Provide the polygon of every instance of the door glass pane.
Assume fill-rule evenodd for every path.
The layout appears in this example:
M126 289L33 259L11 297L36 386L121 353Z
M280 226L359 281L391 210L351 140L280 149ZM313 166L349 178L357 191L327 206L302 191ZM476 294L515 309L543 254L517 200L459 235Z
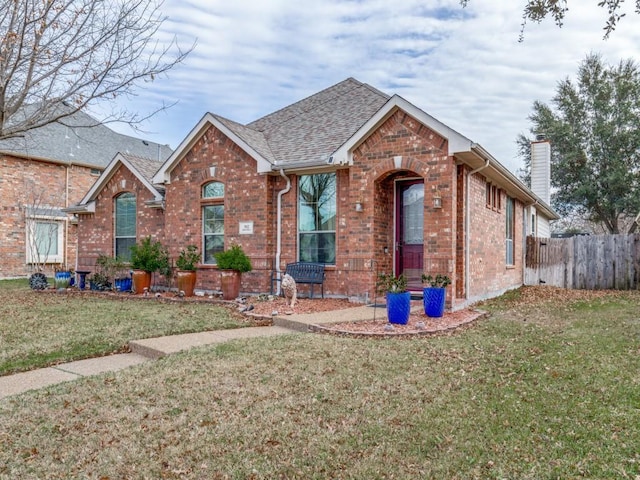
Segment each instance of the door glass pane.
M403 242L410 245L417 244L423 244L424 198L424 184L420 183L409 186L403 193L403 209L402 213L403 223Z

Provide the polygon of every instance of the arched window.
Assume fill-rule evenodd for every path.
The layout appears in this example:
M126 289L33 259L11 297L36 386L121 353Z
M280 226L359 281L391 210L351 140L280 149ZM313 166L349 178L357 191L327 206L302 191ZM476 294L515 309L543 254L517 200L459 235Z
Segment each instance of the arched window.
M214 181L203 185L201 198L202 206L204 264L215 264L216 262L214 255L224 249L224 184L220 182Z
M115 256L120 258L125 261L129 261L131 256L130 249L136 242L136 197L133 193L125 192L116 197L114 203L114 221L115 225L114 246Z

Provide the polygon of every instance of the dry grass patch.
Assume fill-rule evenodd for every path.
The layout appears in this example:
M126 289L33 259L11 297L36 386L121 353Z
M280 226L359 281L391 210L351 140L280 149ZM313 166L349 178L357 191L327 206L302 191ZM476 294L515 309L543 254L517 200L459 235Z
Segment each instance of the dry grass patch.
M216 305L196 303L160 303L154 299L135 300L89 294L71 294L51 292L35 292L29 289L24 281L0 281L0 376L64 362L103 355L126 350L128 342L135 339L201 331L234 328L249 325L249 321L232 310Z
M549 323L523 319L501 301L488 305L494 315L457 335L382 341L301 334L237 341L170 357L114 374L100 376L6 399L0 405L0 478L182 478L186 479L357 478L425 478L442 479L637 478L640 474L640 376L638 295L601 297L594 306L577 301L557 313L563 320Z

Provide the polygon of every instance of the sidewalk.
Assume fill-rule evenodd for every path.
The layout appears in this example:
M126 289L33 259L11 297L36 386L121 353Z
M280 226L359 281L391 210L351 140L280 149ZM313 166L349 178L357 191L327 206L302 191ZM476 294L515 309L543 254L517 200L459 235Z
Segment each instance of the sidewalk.
M261 337L308 332L310 325L372 319L376 313L374 308L363 306L343 310L309 314L296 314L283 317L274 317L274 325L266 327L253 327L186 334L130 341L131 353L113 355L77 361L17 374L0 377L0 399L37 389L64 382L76 380L83 377L121 370L195 347L217 344L236 339ZM377 309L377 317L382 319L386 316L384 309Z

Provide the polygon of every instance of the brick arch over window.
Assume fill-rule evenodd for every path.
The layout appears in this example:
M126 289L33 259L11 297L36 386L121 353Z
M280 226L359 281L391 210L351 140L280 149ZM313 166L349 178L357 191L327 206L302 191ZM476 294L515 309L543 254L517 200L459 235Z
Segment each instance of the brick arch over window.
M131 192L122 192L114 197L114 256L129 262L131 256L130 249L136 242L137 210L137 198L135 194Z

